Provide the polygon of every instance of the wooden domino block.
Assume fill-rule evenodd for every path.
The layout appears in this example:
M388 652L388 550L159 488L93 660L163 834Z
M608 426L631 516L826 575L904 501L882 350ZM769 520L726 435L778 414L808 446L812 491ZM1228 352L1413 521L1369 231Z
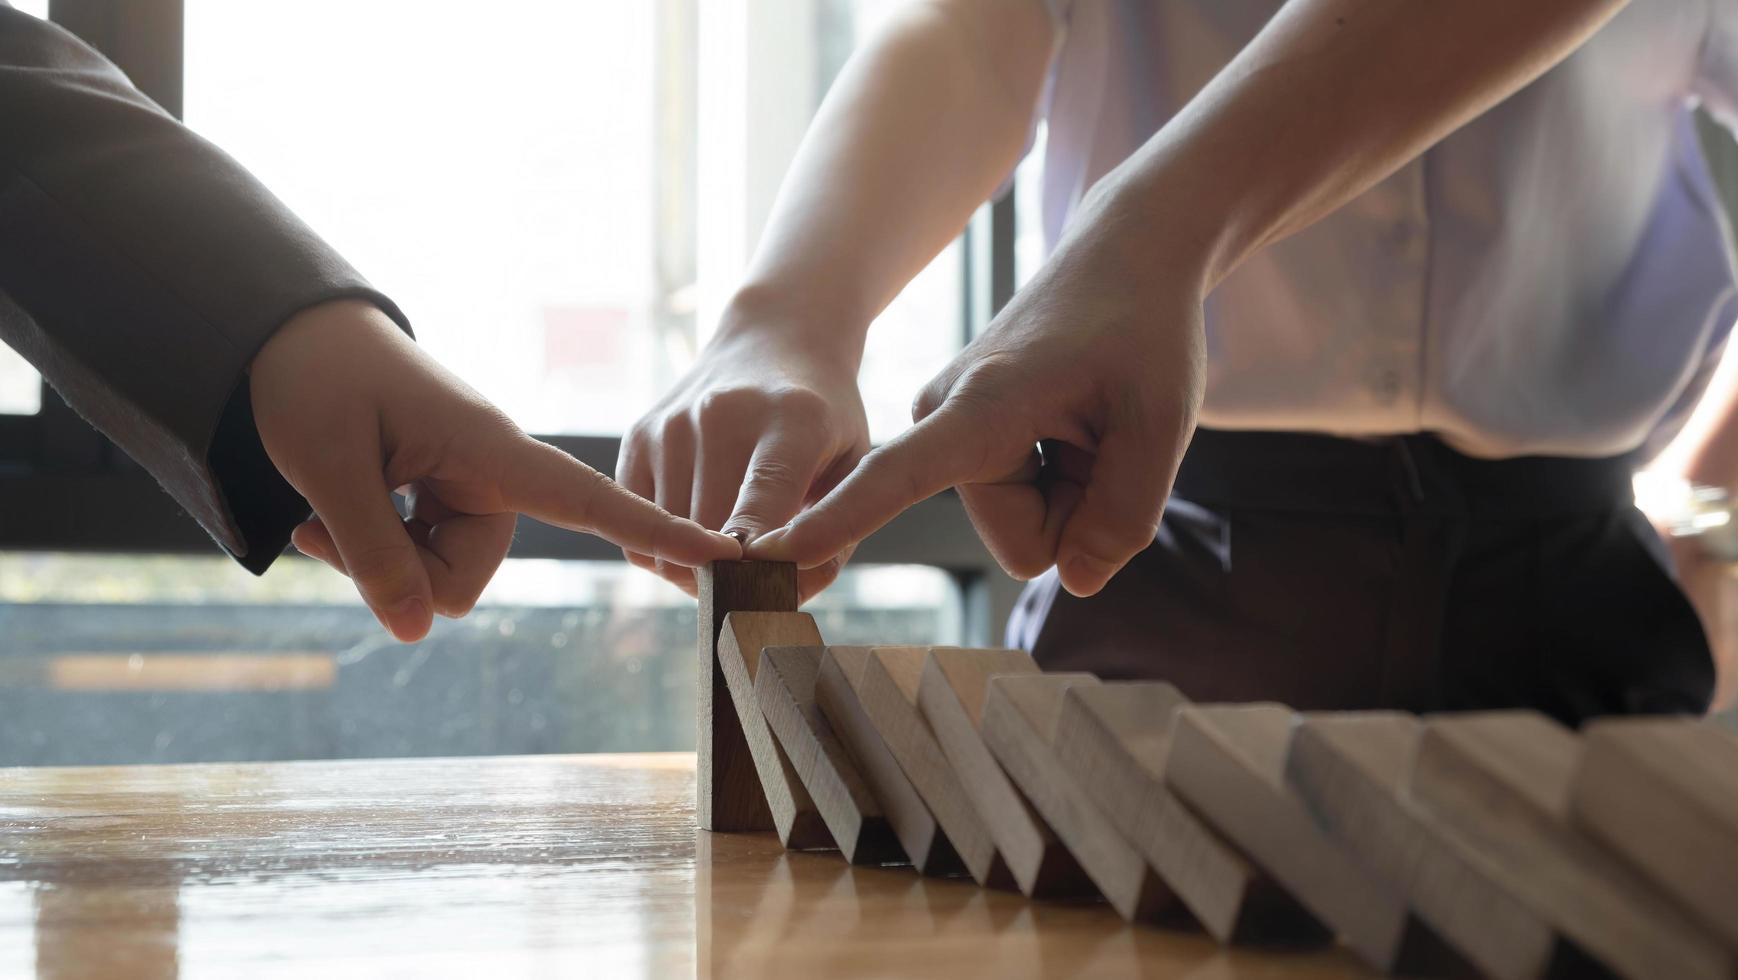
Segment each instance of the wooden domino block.
M1406 903L1395 887L1374 875L1318 826L1313 815L1285 783L1285 768L1295 715L1276 703L1232 706L1186 706L1178 710L1165 774L1168 785L1212 825L1264 869L1371 966L1382 972L1424 975L1464 975L1471 970L1426 927L1408 914Z
M1056 753L1115 826L1142 853L1208 932L1223 942L1298 944L1326 942L1333 936L1282 889L1178 799L1162 782L1174 711L1188 702L1173 685L1161 682L1128 682L1068 687L1056 730Z
M965 870L948 837L894 756L862 702L860 687L863 670L870 658L870 647L832 646L823 655L816 690L816 700L842 742L849 749L916 871L926 874L946 875Z
M1000 674L1037 673L1039 669L1028 654L1019 650L974 650L940 647L930 649L919 683L919 708L976 812L989 831L1019 890L1029 897L1067 897L1094 894L1094 886L1076 860L998 764L983 739L980 725L989 677Z
M1738 946L1738 735L1714 723L1687 720L1621 719L1594 723L1584 730L1581 758L1570 788L1571 819L1675 899L1730 946Z
M1377 874L1398 887L1419 916L1484 974L1502 980L1538 980L1575 974L1585 957L1562 939L1536 908L1515 892L1492 858L1406 795L1405 786L1423 727L1415 716L1389 712L1306 713L1294 734L1287 762L1287 780L1310 807L1322 827Z
M899 764L942 827L963 865L980 884L1007 889L1015 888L1013 877L999 856L989 830L977 812L918 707L918 688L929 649L921 647L876 647L864 664L858 692L867 714Z
M983 707L982 727L983 739L1005 771L1054 830L1111 905L1128 921L1154 921L1180 917L1182 906L1139 853L1086 796L1052 748L1052 738L1066 688L1078 685L1094 685L1099 682L1089 673L1005 674L990 678Z
M725 616L717 645L717 661L774 826L785 846L796 850L830 849L836 844L793 765L769 729L754 690L761 652L767 647L792 646L821 646L821 638L811 616L803 612L732 612Z
M732 832L773 829L774 823L755 774L755 766L718 662L717 645L725 616L732 611L796 611L798 603L795 564L728 561L713 563L696 571L699 604L698 619L696 822L702 830Z
M865 779L814 701L822 646L768 646L761 651L754 679L755 694L766 721L814 803L840 852L850 863L874 865L906 862L905 856Z
M1579 748L1575 735L1544 716L1526 711L1436 717L1427 722L1407 784L1412 797L1461 833L1489 857L1512 891L1525 899L1576 944L1618 974L1635 978L1731 978L1736 967L1731 954L1689 921L1641 877L1567 823L1569 790Z

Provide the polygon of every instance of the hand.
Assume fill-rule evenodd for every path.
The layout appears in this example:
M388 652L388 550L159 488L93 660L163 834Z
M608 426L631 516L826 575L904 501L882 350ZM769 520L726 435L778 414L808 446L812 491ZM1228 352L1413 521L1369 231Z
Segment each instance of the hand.
M625 488L653 500L669 512L750 541L792 519L804 505L822 497L868 450L867 422L855 379L856 359L821 350L798 332L781 329L774 313L748 314L739 304L727 316L718 334L686 376L627 434L616 470ZM804 601L833 581L852 548L846 543L799 574L799 597ZM657 560L642 548L624 547L629 562L651 569L691 594L696 590L692 572L678 563Z
M311 503L315 516L293 532L295 547L351 577L378 620L406 643L426 636L434 613L458 617L469 610L509 550L517 513L591 534L669 561L690 564L741 557L738 542L667 514L556 448L527 436L492 405L430 359L380 311L361 301L343 300L304 309L277 331L251 363L250 382L255 422L270 458L287 481ZM390 500L395 489L409 496L411 518L402 521Z
M1001 566L1014 577L1031 578L1056 564L1063 584L1073 595L1093 595L1133 556L1151 543L1180 458L1193 430L1203 385L1204 352L1202 332L1203 264L1164 255L1164 247L1135 240L1142 223L1126 221L1117 200L1097 194L1083 208L1077 231L989 328L924 388L914 407L915 426L872 453L833 492L785 527L748 544L748 556L814 566L853 546L911 504L956 485L977 532Z
M1678 584L1700 620L1712 654L1716 670L1716 684L1709 710L1714 713L1729 708L1738 694L1738 634L1733 630L1725 599L1729 570L1727 565L1709 554L1696 536L1680 537L1672 535L1668 527L1656 523L1655 528L1669 548L1676 568Z

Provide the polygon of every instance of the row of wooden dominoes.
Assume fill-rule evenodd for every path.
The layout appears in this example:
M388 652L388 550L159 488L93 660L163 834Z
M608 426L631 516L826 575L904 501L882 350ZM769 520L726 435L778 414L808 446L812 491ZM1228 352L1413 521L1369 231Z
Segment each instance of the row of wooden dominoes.
M1099 892L1127 920L1192 921L1223 942L1303 944L1336 936L1378 971L1528 978L1607 972L1638 978L1733 977L1738 962L1738 736L1706 722L1615 720L1576 734L1535 713L1513 712L1420 718L1396 712L1297 714L1278 704L1194 705L1164 682L1103 683L1088 674L1044 674L1023 651L826 645L806 613L727 611L712 596L717 646L704 650L731 702L757 782L725 786L719 740L701 739L702 826L732 829L707 802L753 792L787 847L837 850L856 864L906 863L925 874L969 873L979 883L1041 897Z

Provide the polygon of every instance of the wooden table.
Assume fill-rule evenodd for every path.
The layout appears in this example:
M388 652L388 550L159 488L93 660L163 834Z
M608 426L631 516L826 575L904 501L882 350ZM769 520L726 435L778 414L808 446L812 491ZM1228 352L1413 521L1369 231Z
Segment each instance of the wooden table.
M922 879L906 869L850 868L834 854L786 854L770 835L712 835L695 831L693 755L669 754L75 768L0 769L0 976L79 977L295 977L479 975L702 976L1185 977L1339 977L1364 975L1344 953L1225 953L1198 933L1127 927L1104 906L1036 904L959 880Z

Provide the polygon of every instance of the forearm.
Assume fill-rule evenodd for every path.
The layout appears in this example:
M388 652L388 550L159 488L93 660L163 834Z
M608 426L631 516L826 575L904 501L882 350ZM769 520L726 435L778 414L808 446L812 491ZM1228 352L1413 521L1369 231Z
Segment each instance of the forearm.
M812 332L812 341L855 361L869 323L956 234L1018 160L1041 86L1052 36L1048 16L1035 0L1012 4L999 0L911 4L849 62L830 92L793 161L741 290L723 327L781 328Z
M1110 194L1127 205L1119 210L1199 261L1204 288L1210 289L1252 252L1308 226L1385 177L1440 139L1528 83L1576 49L1625 4L1623 0L1459 0L1455 2L1372 0L1293 0L1189 105L1105 181Z

